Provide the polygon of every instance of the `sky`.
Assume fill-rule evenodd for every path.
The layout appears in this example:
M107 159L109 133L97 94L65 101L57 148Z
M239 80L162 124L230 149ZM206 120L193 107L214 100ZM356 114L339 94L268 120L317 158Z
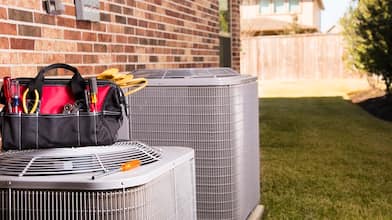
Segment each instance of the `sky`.
M323 0L325 8L322 12L321 23L321 31L324 32L326 31L335 24L339 22L339 20L344 14L347 9L348 9L350 0Z

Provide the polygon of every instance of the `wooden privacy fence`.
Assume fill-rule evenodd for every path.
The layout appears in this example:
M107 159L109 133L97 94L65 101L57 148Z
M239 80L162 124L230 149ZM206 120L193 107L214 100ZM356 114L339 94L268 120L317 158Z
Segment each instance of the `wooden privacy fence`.
M333 79L356 78L360 75L358 75L346 70L344 62L342 58L344 50L343 43L343 37L339 34L308 34L304 35L288 35L255 37L242 39L241 58L241 73L246 74L256 75L262 80L284 80L323 79Z

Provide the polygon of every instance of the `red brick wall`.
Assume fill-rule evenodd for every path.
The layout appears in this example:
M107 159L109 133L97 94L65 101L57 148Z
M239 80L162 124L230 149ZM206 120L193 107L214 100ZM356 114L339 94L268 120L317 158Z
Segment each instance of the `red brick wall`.
M63 0L65 7L65 13L57 16L48 15L44 9L41 1L35 0L0 0L0 75L25 76L33 76L43 66L57 62L64 62L78 67L83 74L99 73L109 67L116 67L123 71L146 68L215 67L219 65L219 47L218 0L145 0L110 0L100 1L101 17L101 22L87 22L75 20L75 10L73 0ZM239 68L239 15L233 16L232 28L237 32L233 34L233 65ZM239 0L233 0L232 6L233 13L239 13Z

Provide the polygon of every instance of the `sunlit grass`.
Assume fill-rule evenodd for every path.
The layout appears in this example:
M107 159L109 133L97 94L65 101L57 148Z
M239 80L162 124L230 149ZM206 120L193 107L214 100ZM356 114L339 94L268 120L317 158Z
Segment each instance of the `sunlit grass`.
M392 219L392 123L379 120L368 114L355 105L338 97L334 98L301 98L291 99L273 98L260 100L260 122L262 177L262 203L266 208L265 216L269 219Z

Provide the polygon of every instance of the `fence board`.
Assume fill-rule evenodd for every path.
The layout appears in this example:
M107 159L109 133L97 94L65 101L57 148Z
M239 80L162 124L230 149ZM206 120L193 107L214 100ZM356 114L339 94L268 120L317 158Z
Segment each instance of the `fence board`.
M307 34L305 35L291 35L269 36L246 38L242 39L241 64L241 73L255 75L260 79L271 80L279 80L326 79L335 79L356 78L359 76L346 69L342 58L344 53L343 38L340 34Z

